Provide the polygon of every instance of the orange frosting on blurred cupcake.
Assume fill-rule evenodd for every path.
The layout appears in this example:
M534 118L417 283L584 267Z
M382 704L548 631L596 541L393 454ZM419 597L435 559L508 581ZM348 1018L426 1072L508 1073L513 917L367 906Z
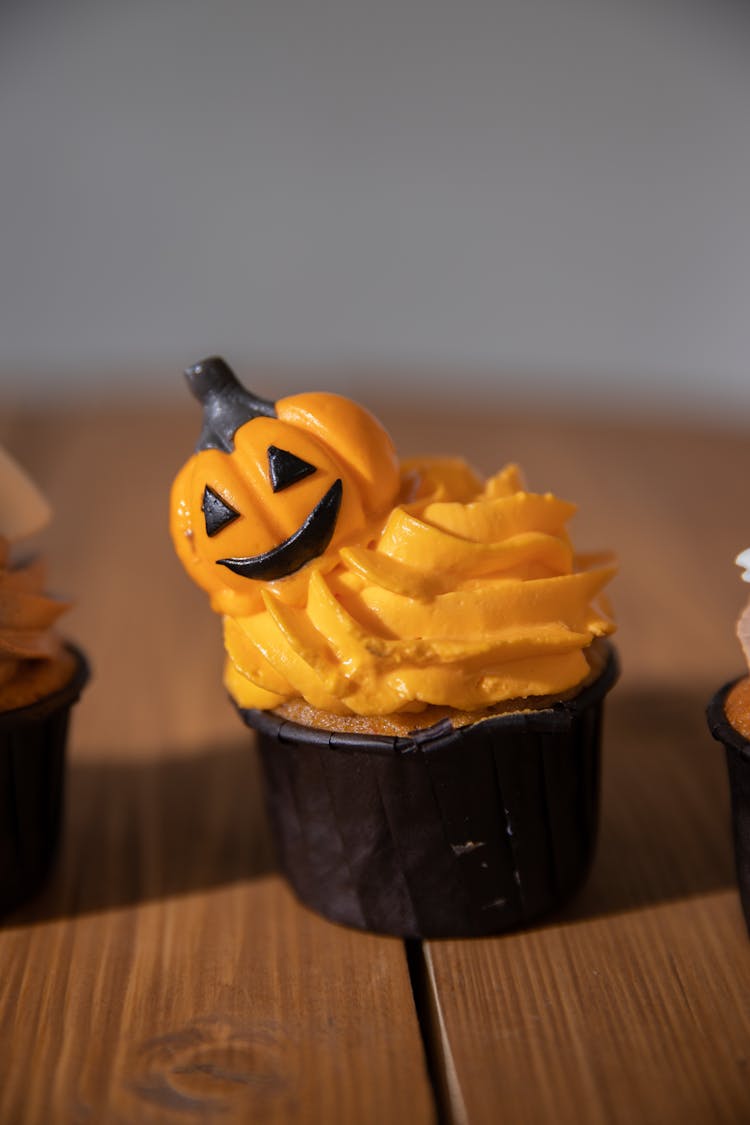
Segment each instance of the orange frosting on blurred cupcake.
M4 450L0 449L0 711L7 711L28 705L53 693L69 681L75 668L75 660L53 628L57 618L68 608L67 604L44 593L45 569L43 561L37 558L19 562L13 562L11 543L37 532L47 521L50 512L46 502L34 485Z
M68 605L44 594L44 563L39 559L13 567L8 565L9 543L0 537L0 710L8 710L27 705L51 693L64 685L73 674L74 658L64 648L52 626Z
M734 728L746 738L750 740L750 675L736 683L727 696L725 704L725 711L727 719ZM750 599L737 622L737 635L750 670ZM743 568L743 581L750 582L750 548L740 553L735 560L738 565Z

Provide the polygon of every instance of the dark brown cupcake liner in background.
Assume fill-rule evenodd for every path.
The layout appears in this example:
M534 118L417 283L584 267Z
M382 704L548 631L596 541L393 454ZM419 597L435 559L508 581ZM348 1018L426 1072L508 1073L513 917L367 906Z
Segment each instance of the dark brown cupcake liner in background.
M561 906L583 882L593 857L598 821L601 719L604 696L618 677L615 649L608 645L607 663L598 679L574 697L544 710L505 714L454 729L448 720L404 738L337 733L302 726L265 711L238 709L246 724L257 731L268 807L282 869L301 901L331 920L362 929L405 937L438 938L488 935L524 925Z
M750 935L750 742L731 725L726 717L725 704L728 695L739 679L724 685L712 698L707 709L708 726L713 737L724 745L726 757L730 792L732 827L737 879L745 919Z
M77 662L73 676L61 689L28 706L0 713L0 914L5 913L32 895L41 885L50 867L59 836L64 785L64 760L70 712L89 676L88 664L83 654L73 646L67 646Z

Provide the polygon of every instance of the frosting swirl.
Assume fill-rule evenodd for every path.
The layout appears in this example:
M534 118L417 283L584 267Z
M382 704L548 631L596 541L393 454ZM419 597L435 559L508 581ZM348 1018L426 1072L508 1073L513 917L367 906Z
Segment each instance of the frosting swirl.
M0 536L0 709L20 706L43 694L65 679L71 669L69 657L53 627L59 616L69 608L68 604L44 593L45 577L45 563L39 558L14 566L9 563L9 543Z
M0 710L9 710L26 705L56 690L72 675L75 662L52 627L69 604L45 594L45 563L38 558L15 564L11 558L11 544L40 530L49 520L49 506L35 485L4 449L0 446Z
M510 465L484 483L460 459L419 459L402 462L400 500L366 541L341 546L332 558L313 562L300 573L291 599L281 583L261 587L262 608L251 614L224 616L227 688L240 707L268 709L300 697L316 708L337 714L378 715L421 710L432 703L472 712L511 699L561 694L581 683L590 672L585 649L615 628L600 592L616 571L609 556L576 556L565 528L576 507L551 495L526 491L517 465Z
M69 675L72 668L69 657L53 628L55 621L69 606L65 603L44 594L45 572L44 563L38 559L12 567L9 562L9 543L0 536L0 709L8 709L28 703L53 689Z

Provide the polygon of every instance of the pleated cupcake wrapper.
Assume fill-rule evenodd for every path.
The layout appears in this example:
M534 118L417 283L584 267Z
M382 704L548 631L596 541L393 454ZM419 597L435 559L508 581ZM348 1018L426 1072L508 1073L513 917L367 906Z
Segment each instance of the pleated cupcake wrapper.
M430 938L486 935L523 925L564 903L583 881L591 863L597 830L602 699L617 677L617 660L611 648L607 665L597 681L569 701L546 710L493 717L455 730L447 721L404 738L333 733L288 722L270 712L239 710L246 723L257 730L269 811L283 871L300 899L325 917L355 927L399 936Z
M725 700L737 681L732 681L720 689L711 700L707 709L709 727L713 737L724 745L729 781L733 838L737 879L745 919L750 936L750 743L728 722L725 712Z
M70 712L88 678L89 670L83 653L70 646L77 663L73 677L62 689L27 707L0 713L0 914L7 912L36 891L49 870L59 836L64 782L64 759Z

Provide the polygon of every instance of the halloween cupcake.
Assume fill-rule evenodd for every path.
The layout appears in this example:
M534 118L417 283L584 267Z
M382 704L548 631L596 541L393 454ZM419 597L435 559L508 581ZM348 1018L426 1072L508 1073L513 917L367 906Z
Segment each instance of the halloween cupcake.
M707 711L709 726L714 737L724 745L729 779L736 866L741 899L746 921L750 932L750 675L745 675L727 684L712 698ZM750 672L750 599L737 623L737 634ZM750 549L742 552L735 560L743 569L743 580L750 583Z
M336 921L380 932L425 937L489 934L523 924L562 904L580 884L590 864L596 831L602 700L618 674L614 652L604 638L614 629L601 591L615 571L609 560L576 556L565 528L575 507L553 495L528 492L514 464L484 482L459 458L426 458L399 462L389 436L371 414L346 398L318 392L269 402L247 392L222 360L214 356L187 370L188 385L204 409L198 448L174 481L170 524L178 556L223 619L226 686L244 721L258 732L269 809L283 869L301 900Z
M69 713L88 675L83 654L62 642L53 625L67 605L45 594L44 566L42 560L17 558L18 542L39 530L49 518L48 506L36 488L0 447L0 913L7 911L36 890L48 870L58 836L62 798L64 754Z

